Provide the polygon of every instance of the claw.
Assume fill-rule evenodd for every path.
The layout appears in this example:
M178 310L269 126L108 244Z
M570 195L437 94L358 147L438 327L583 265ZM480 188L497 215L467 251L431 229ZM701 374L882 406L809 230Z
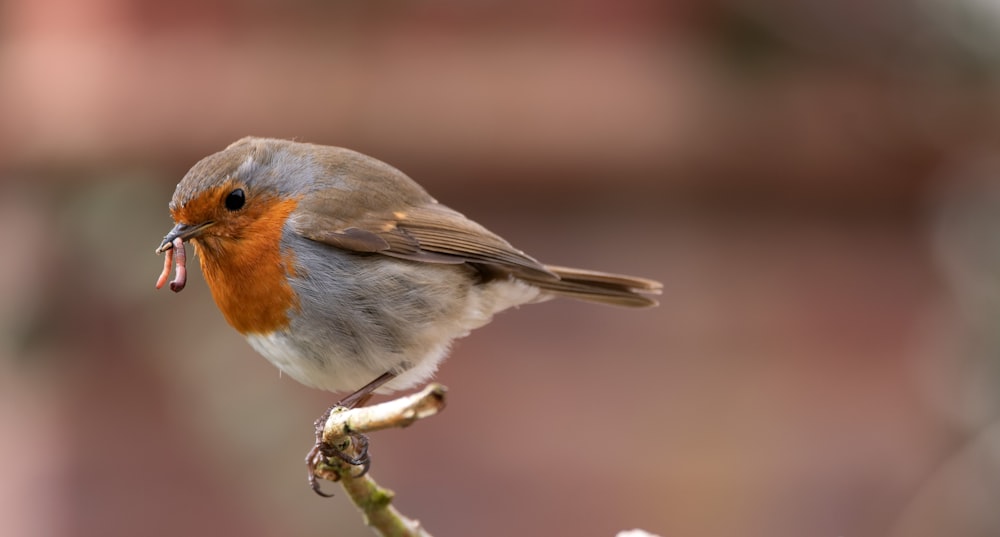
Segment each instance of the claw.
M378 387L395 377L394 373L386 372L356 392L326 410L314 423L316 440L306 457L309 485L314 492L323 497L329 497L333 495L322 492L317 477L336 482L341 477L333 470L328 470L322 467L327 466L327 459L335 458L349 465L362 468L355 478L361 477L368 473L371 463L369 452L369 440L363 433L351 432L346 435L349 440L343 447L330 445L322 439L326 423L333 411L338 408L352 409L362 406L368 401ZM348 450L355 451L355 455L348 454Z
M338 481L340 477L335 471L324 470L321 466L326 464L327 459L336 458L351 466L361 467L361 471L352 477L362 477L370 470L371 460L369 453L369 440L364 434L353 432L346 435L350 442L346 442L341 446L334 446L327 443L322 438L326 422L331 412L339 405L335 405L326 411L315 423L316 441L308 453L305 460L308 472L308 483L314 492L323 497L330 497L334 495L323 492L320 487L319 477L331 481ZM355 456L348 452L354 450Z
M346 450L323 443L319 448L320 452L327 457L335 457L352 466L364 466L367 468L370 464L370 458L368 451L369 441L365 435L358 433L349 433L348 438L352 441L348 445L352 446L357 453L357 456L351 456Z
M318 467L322 460L323 454L318 442L309 452L306 458L306 462L308 470L308 474L307 478L311 489L317 494L322 497L329 498L335 495L326 493L321 490L320 484L317 478L317 473L320 471Z
M308 482L313 491L324 498L333 496L322 491L317 477L332 481L338 481L340 476L335 472L325 470L320 467L325 464L328 458L336 458L351 466L361 466L361 472L352 476L356 478L363 476L370 470L371 460L368 451L369 441L365 435L358 433L351 433L348 437L352 440L348 445L357 450L357 455L353 456L344 449L330 445L318 439L307 455L306 460L308 472Z

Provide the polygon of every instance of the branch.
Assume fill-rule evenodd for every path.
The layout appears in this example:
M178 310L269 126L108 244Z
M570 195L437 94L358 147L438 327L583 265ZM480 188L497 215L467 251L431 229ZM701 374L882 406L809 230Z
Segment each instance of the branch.
M322 438L325 443L334 446L344 446L350 450L351 434L365 433L393 427L406 427L418 420L435 415L444 408L446 387L435 383L427 386L420 392L372 406L352 409L334 409L325 425ZM390 505L394 495L392 491L380 487L369 475L355 476L356 468L337 458L331 458L317 468L317 475L332 481L339 481L352 500L364 515L366 524L384 537L431 537L420 525L418 521L407 518Z
M406 427L418 420L435 415L445 407L446 387L433 382L419 392L375 405L351 409L336 408L331 413L324 428L323 441L333 446L345 439L352 433L366 433L394 427Z

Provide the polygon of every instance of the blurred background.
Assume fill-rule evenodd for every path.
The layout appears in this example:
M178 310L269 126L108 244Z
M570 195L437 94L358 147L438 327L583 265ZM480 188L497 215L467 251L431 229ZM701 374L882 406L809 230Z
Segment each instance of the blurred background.
M13 536L370 535L342 492L326 501L308 490L302 460L312 441L312 420L337 397L300 386L262 359L221 319L196 268L185 293L153 292L162 261L152 251L172 224L166 206L175 184L195 161L249 134L356 148L403 169L436 196L545 262L643 275L665 282L661 307L637 312L559 300L506 313L458 343L438 378L451 389L448 411L409 429L373 434L374 477L398 493L397 506L437 535L606 535L637 526L665 536L979 536L1000 534L1000 399L1000 94L998 90L1000 3L989 0L794 1L790 0L379 1L371 2L266 1L3 0L0 4L0 492L0 534Z

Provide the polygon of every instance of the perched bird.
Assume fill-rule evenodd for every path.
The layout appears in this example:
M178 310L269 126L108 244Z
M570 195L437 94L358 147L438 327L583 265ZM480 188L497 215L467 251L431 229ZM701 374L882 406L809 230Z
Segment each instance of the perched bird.
M447 352L450 342L489 322L494 314L507 308L561 296L627 307L653 306L662 284L649 279L542 264L462 214L443 205L402 172L378 160L347 149L281 140L247 137L198 162L177 185L169 206L175 224L156 251L169 253L157 288L165 284L173 258L178 270L171 288L179 292L185 282L183 242L193 242L202 272L217 305L228 323L246 337L251 346L285 373L305 385L334 392L354 392L340 404L362 405L373 392L384 393L413 386L430 378ZM315 447L310 460L310 481L317 489L313 475L318 451Z

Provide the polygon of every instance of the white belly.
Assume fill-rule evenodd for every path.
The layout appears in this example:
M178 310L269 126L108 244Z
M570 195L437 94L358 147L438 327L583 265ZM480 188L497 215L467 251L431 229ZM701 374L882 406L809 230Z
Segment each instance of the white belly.
M542 298L538 289L522 282L505 281L474 288L465 298L467 303L461 315L426 325L410 347L401 352L382 349L369 343L354 341L341 345L333 342L322 349L315 349L315 345L303 345L298 335L288 331L248 335L247 340L252 347L287 375L307 386L334 392L352 393L389 370L398 376L376 391L384 393L410 388L428 380L445 357L452 341L489 322L493 314L508 308Z

